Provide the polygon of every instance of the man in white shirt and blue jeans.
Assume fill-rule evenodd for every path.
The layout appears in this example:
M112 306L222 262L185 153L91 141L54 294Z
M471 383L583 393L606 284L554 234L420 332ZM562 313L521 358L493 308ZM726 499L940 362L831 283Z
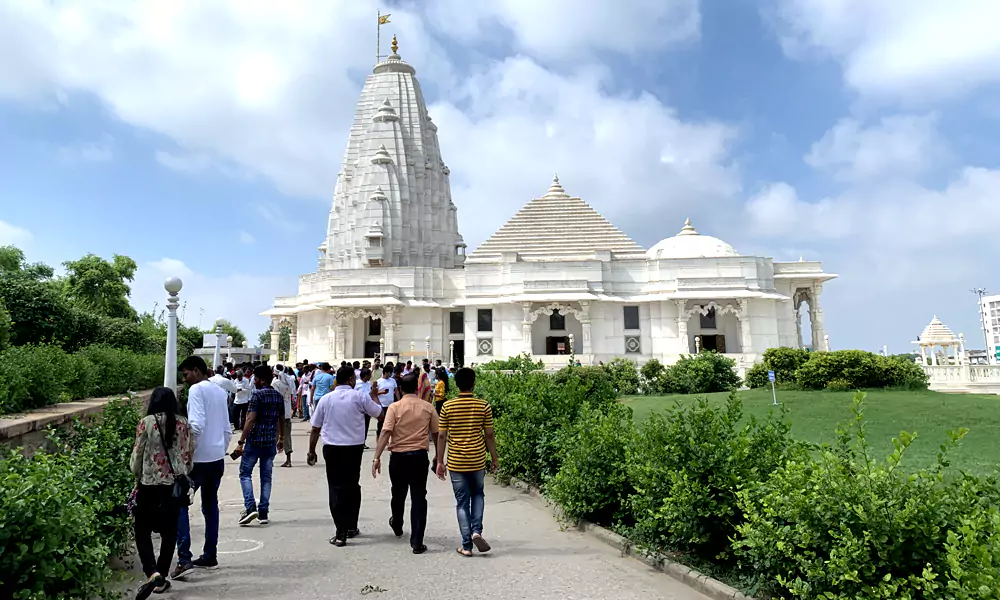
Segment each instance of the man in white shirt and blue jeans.
M307 464L315 465L317 461L316 447L319 440L323 440L323 450L329 493L330 510L335 524L335 535L328 541L339 548L347 545L347 539L359 535L358 522L361 504L360 477L365 438L365 415L373 417L381 415L382 409L376 399L377 389L374 385L367 394L354 389L356 382L353 366L342 366L337 372L335 389L318 401L312 417L312 429Z
M188 508L182 506L178 524L177 542L178 550L178 565L170 576L176 580L195 568L215 569L218 565L217 554L219 523L218 491L224 471L224 459L227 454L231 433L227 396L225 389L209 381L209 371L204 360L197 356L190 356L179 365L179 370L188 386L187 416L195 441L192 470L188 476L193 490L200 490L202 511L206 525L206 536L202 555L196 559L192 555Z

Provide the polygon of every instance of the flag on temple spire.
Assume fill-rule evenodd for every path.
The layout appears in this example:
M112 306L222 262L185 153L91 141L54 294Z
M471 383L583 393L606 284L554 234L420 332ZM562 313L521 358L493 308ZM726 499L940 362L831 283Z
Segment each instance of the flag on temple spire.
M381 25L390 23L389 18L392 14L388 14L384 15L379 15L378 18L378 24Z

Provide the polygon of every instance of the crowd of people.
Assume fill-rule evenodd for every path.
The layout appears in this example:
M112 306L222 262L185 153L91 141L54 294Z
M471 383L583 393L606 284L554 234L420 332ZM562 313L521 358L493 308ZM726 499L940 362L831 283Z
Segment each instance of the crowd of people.
M373 478L381 474L383 453L388 449L391 498L388 526L397 537L403 536L405 500L410 496L410 546L415 555L427 551L423 541L427 517L426 487L429 472L452 482L461 542L456 552L464 556L491 550L483 535L485 471L498 467L490 404L474 396L475 371L468 368L445 368L440 361L400 364L363 361L342 362L336 370L329 362L314 364L306 360L291 366L256 363L219 365L212 374L203 359L194 355L184 360L178 369L187 386L187 403L181 407L173 391L165 387L155 389L137 431L130 465L137 482L130 502L138 554L146 579L135 596L140 600L165 591L193 570L218 568L219 505L218 496L227 456L239 461L239 478L245 504L238 525L269 524L273 463L278 454L285 453L283 467L292 468L292 419L311 423L306 465L315 466L323 454L334 534L328 542L341 548L360 533L358 525L362 500L360 477L372 419L376 420L376 445L371 470ZM205 538L200 556L193 556L188 505L198 493L205 524ZM152 533L160 533L160 552L154 553ZM256 469L260 482L258 499L254 493L253 474ZM233 434L239 436L234 450L229 450ZM449 399L451 387L457 385L458 395ZM177 565L171 570L176 547Z

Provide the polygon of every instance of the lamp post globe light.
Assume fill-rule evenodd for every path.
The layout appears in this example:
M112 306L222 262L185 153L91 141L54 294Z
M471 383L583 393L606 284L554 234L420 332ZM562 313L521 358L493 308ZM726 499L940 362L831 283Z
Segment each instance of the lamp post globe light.
M231 349L232 351L233 336L228 334L226 339L227 343L227 361L231 362L232 358L232 354Z
M171 389L176 395L177 387L177 309L179 305L179 293L182 288L182 280L176 277L171 277L165 280L164 287L168 294L166 306L168 311L167 320L167 334L165 355L164 387Z
M223 330L223 318L216 319L216 340L215 349L213 357L213 369L221 364L221 345L223 338L224 331Z

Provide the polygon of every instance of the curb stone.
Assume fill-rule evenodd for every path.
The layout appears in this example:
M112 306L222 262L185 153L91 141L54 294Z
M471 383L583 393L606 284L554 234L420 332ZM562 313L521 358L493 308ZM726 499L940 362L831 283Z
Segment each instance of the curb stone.
M715 600L755 600L732 587L678 562L648 554L637 548L626 538L603 527L581 519L574 528L614 548L618 549L623 557L629 557L640 561L648 566L681 582ZM569 522L560 506L552 503L536 487L517 480L511 480L509 486L527 494L540 498L550 505L557 520Z

